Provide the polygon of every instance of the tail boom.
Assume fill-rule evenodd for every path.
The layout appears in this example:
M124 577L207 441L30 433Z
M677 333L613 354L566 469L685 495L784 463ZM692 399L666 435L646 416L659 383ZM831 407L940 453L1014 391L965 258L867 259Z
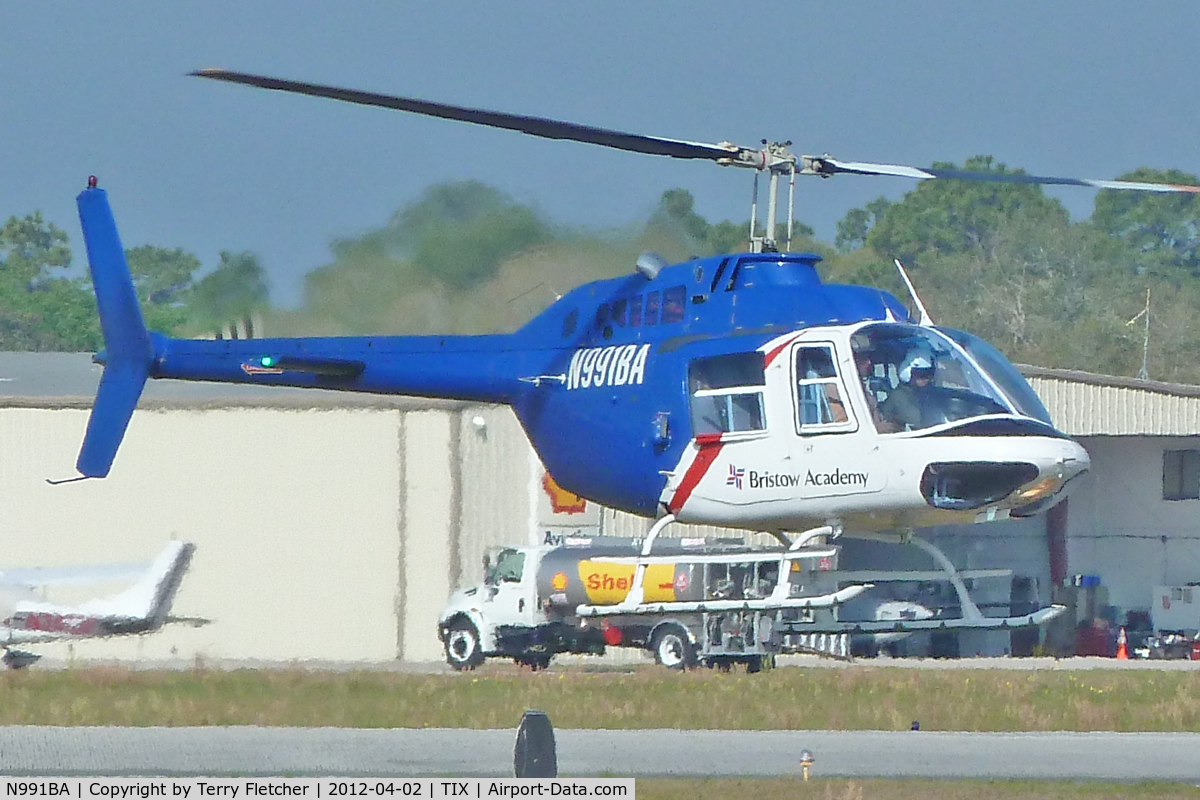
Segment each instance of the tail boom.
M172 339L147 331L106 193L92 184L77 199L106 348L95 360L106 365L76 467L83 477L104 477L108 475L147 378L156 378L310 388L512 404L530 387L518 376L539 375L551 354L517 344L531 344L523 335L358 337L215 340Z

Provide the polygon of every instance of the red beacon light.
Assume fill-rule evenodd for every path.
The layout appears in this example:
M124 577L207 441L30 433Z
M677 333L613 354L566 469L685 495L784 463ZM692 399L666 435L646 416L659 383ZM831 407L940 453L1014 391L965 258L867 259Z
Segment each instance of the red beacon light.
M98 182L96 175L90 175L87 180L87 188L92 189L97 188Z

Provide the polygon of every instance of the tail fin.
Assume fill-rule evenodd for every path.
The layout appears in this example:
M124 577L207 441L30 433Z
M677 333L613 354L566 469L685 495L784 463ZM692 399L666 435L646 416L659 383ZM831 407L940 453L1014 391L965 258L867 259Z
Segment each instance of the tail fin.
M121 632L142 632L156 630L165 622L184 575L188 568L196 545L185 542L171 541L162 553L157 557L148 571L138 582L120 594L110 598L91 601L79 607L81 613L109 619L110 624L120 627L116 620L126 620L133 625L131 630Z
M106 349L94 359L106 365L76 467L84 477L105 477L108 473L155 359L154 342L146 329L116 226L105 191L94 187L94 180L89 180L89 188L78 195L77 202Z

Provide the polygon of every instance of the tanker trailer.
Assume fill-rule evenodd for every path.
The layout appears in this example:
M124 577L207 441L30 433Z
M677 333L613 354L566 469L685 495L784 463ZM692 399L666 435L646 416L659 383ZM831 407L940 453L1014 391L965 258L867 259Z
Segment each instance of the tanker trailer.
M489 657L506 657L540 670L558 653L603 654L609 646L646 648L660 664L682 669L700 662L720 666L741 662L754 670L771 661L782 645L778 624L784 616L829 607L859 593L865 586L838 590L830 580L818 580L819 571L836 569L836 547L826 546L788 550L758 548L699 540L657 540L647 556L641 553L642 540L613 538L609 542L597 537L579 545L515 547L502 549L493 563L486 563L484 584L455 591L438 621L448 663L457 670L472 669Z

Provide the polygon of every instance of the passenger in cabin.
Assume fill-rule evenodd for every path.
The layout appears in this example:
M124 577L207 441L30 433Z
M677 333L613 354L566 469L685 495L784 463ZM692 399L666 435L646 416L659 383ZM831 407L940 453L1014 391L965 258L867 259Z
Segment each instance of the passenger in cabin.
M828 422L836 424L845 422L849 419L845 404L840 395L838 388L835 384L830 383L822 385L818 388L824 392L828 409ZM810 378L815 376L810 374Z
M886 423L880 414L878 397L874 386L875 378L875 367L870 349L856 347L854 351L857 372L861 382L872 422L880 432L890 432L895 430L890 423Z
M932 387L935 368L930 357L922 354L910 354L899 373L901 383L892 391L880 406L880 412L884 422L895 426L892 430L914 430L923 427L922 416L922 408Z

